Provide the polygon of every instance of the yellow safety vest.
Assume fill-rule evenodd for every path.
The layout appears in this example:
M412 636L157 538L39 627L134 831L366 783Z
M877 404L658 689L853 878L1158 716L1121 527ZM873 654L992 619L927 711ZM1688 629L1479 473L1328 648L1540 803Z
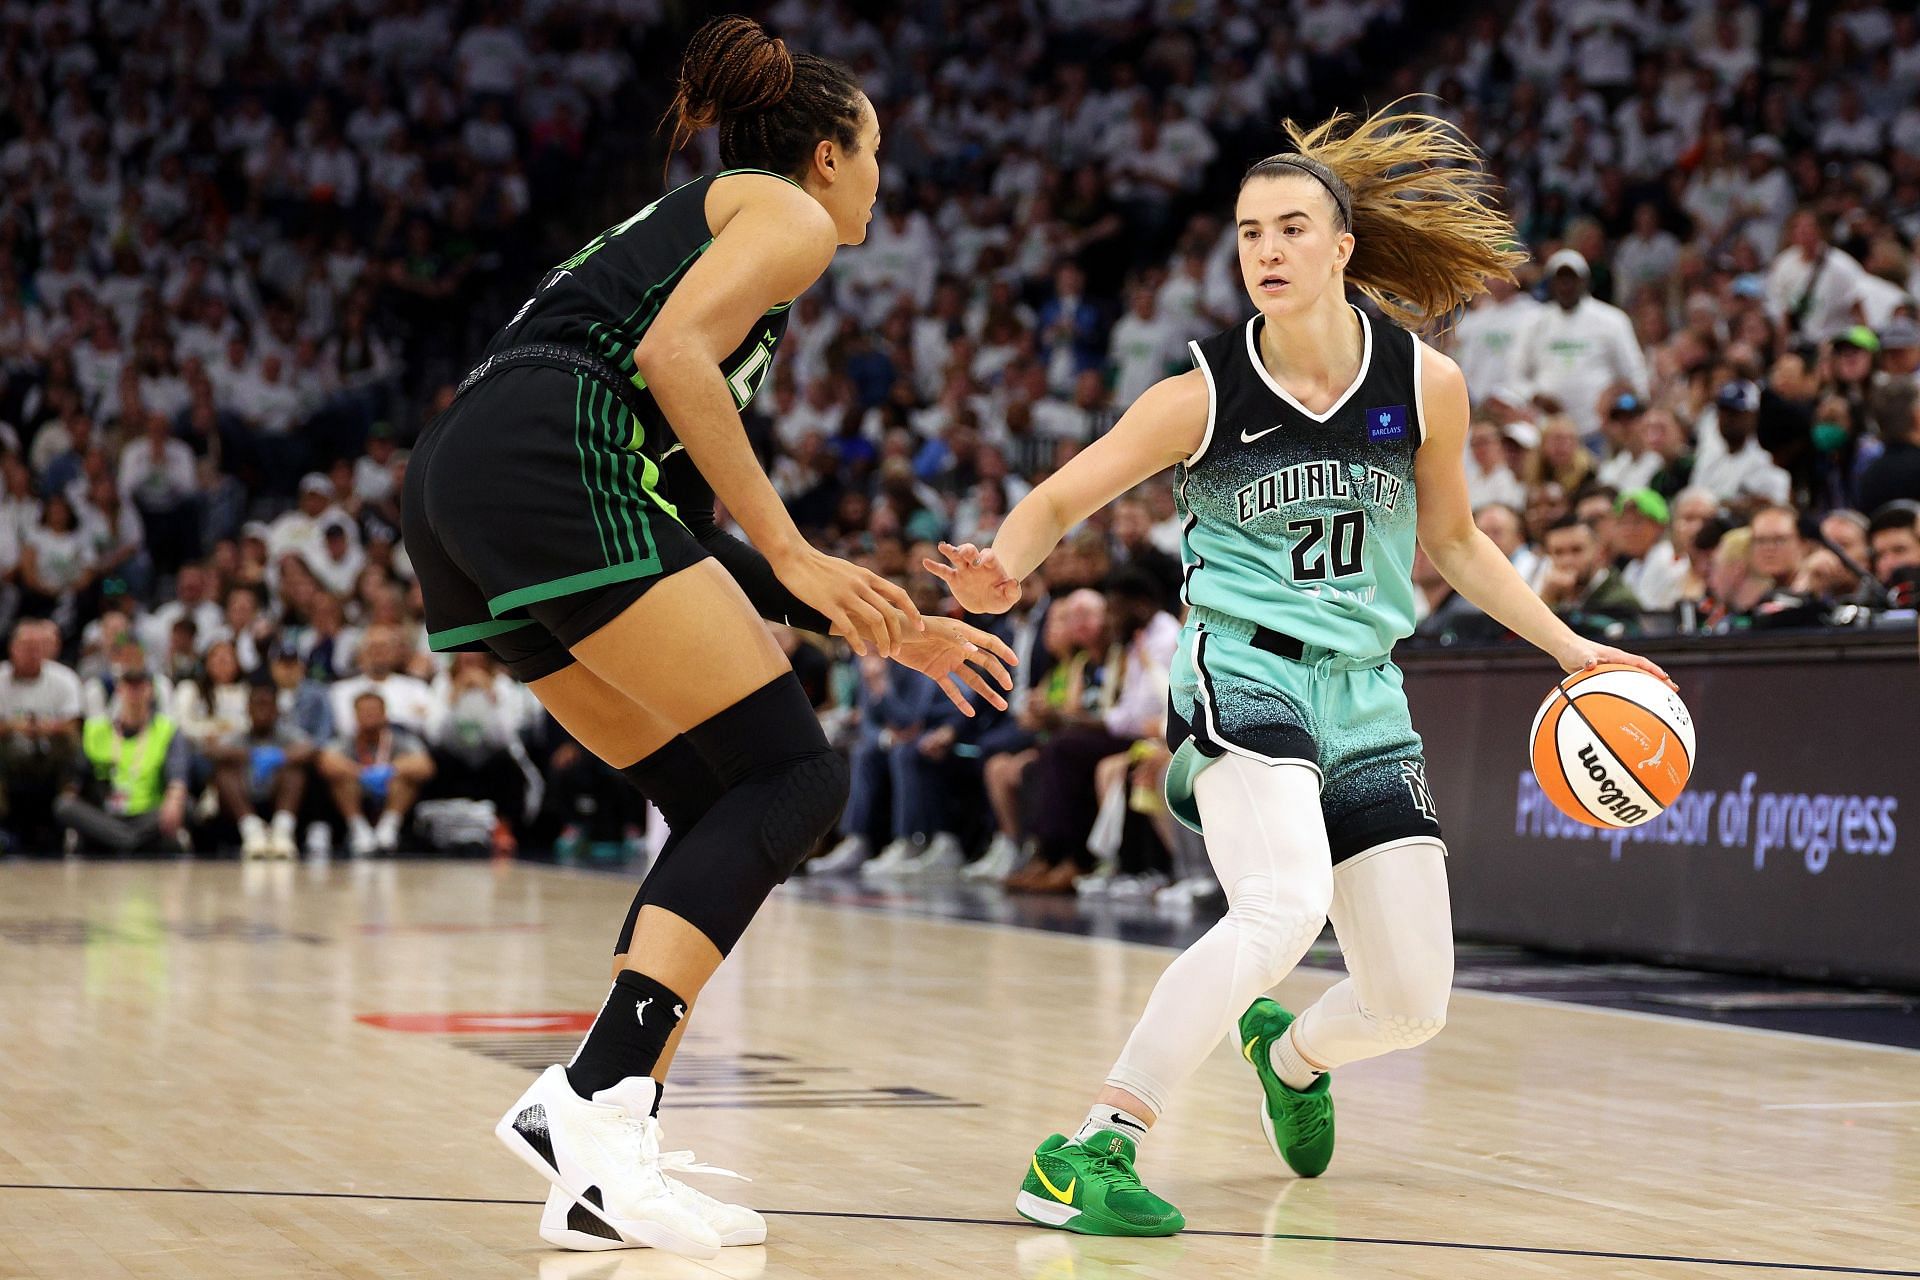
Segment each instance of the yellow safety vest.
M110 791L107 807L115 813L139 815L157 808L165 791L165 763L175 731L174 721L164 715L155 715L139 735L129 738L122 735L110 716L94 716L84 722L82 745L97 778L108 784Z

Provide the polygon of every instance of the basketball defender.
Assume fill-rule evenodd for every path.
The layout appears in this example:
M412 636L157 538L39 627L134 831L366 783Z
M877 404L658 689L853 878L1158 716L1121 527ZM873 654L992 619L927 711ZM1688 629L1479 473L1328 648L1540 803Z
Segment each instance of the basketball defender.
M976 666L1012 683L986 650L1013 655L985 634L939 618L923 622L900 587L806 545L750 451L739 413L763 380L785 328L787 307L824 272L839 245L862 242L877 189L878 126L872 106L844 66L788 50L746 18L724 18L703 26L688 47L674 109L675 145L717 123L726 169L681 186L600 235L546 275L420 441L407 474L404 535L423 588L431 645L441 651L482 645L499 655L575 738L661 804L675 835L637 894L620 941L613 990L571 1063L549 1068L498 1123L496 1135L553 1185L542 1229L549 1241L589 1248L649 1245L700 1258L766 1237L761 1215L698 1193L668 1174L706 1169L660 1147L660 1087L699 992L770 894L836 819L847 794L846 766L828 745L806 695L740 583L774 616L833 631L932 676L960 703L957 680L998 701ZM714 542L710 507L716 492L760 550ZM661 476L664 465L699 490L684 520Z
M1463 467L1469 400L1459 368L1407 328L1443 317L1521 261L1473 147L1442 121L1389 108L1355 126L1341 115L1308 130L1286 125L1296 150L1258 162L1244 176L1236 206L1240 267L1257 316L1191 346L1195 369L1150 387L1111 430L1018 504L990 548L942 547L949 563L928 563L969 610L1003 611L1066 530L1162 468L1175 466L1189 612L1170 680L1168 803L1180 820L1201 832L1230 905L1224 918L1169 966L1077 1133L1049 1136L1030 1158L1016 1209L1038 1224L1098 1235L1166 1235L1185 1226L1181 1212L1139 1182L1136 1151L1177 1090L1238 1019L1238 1044L1264 1091L1259 1120L1277 1154L1301 1177L1323 1173L1334 1151L1331 1069L1426 1041L1443 1026L1452 974L1452 938L1441 828L1391 648L1414 627L1410 566L1417 541L1460 593L1572 672L1608 660L1665 675L1648 661L1577 637L1539 600L1473 522ZM1261 994L1293 970L1330 915L1351 972L1297 1019ZM1390 317L1376 322L1345 299L1350 282Z

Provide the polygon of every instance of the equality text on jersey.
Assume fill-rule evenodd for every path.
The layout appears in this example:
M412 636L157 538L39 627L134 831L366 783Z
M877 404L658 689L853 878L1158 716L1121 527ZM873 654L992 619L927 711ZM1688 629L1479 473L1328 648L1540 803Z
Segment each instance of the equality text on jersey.
M1277 511L1298 502L1338 499L1365 501L1385 513L1393 513L1406 483L1402 477L1373 466L1333 459L1322 459L1285 466L1239 489L1235 494L1238 522L1243 525L1258 517Z

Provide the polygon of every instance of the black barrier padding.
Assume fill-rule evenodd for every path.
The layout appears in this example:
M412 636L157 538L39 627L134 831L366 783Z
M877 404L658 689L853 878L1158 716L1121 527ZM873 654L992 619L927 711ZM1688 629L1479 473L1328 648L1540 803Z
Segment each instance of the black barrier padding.
M1809 649L1727 643L1653 655L1677 679L1697 729L1697 768L1684 794L1661 816L1633 831L1597 831L1562 816L1532 782L1525 736L1532 717L1559 674L1546 662L1405 654L1402 660L1415 727L1425 738L1429 782L1447 832L1453 908L1459 935L1555 949L1920 988L1920 670L1909 642Z

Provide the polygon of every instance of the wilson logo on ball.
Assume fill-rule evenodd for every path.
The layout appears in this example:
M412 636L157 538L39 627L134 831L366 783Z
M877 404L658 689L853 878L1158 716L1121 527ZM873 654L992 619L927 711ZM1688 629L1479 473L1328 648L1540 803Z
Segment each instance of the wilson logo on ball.
M1695 745L1693 721L1677 695L1662 681L1635 667L1608 663L1570 676L1551 691L1534 719L1529 743L1532 768L1542 791L1567 816L1596 827L1619 828L1641 825L1661 813L1683 791L1693 768Z
M1653 815L1645 806L1637 803L1612 780L1594 748L1590 745L1580 748L1578 758L1585 767L1588 775L1600 788L1598 802L1601 808L1608 810L1621 825L1632 826L1645 821Z

